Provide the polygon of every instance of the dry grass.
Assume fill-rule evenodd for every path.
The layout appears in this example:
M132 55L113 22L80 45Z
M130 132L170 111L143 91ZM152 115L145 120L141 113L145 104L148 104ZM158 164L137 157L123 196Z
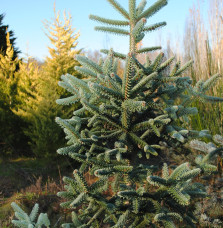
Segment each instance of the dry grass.
M218 72L223 73L223 23L221 19L223 15L223 0L208 0L208 12L205 12L202 7L202 0L197 0L197 4L190 10L190 14L187 23L184 38L184 58L192 58L194 61L194 68L196 75L196 79L207 79L212 75ZM209 17L205 17L206 14Z
M167 57L171 57L172 55L170 50L174 50L174 53L177 53L176 58L184 63L191 59L195 62L194 63L187 73L192 77L194 81L206 80L216 73L220 73L223 77L223 0L207 0L207 11L202 0L197 0L193 7L190 10L186 24L182 47L180 51L176 50L176 44L169 41L167 52ZM199 102L196 102L192 105L198 107L199 113L197 116L192 117L191 126L194 129L198 130L205 129L209 129L212 134L223 134L223 103L218 103L214 104L208 103L203 104ZM215 87L208 92L208 95L223 97L223 84L221 79Z
M11 207L11 202L15 202L20 205L22 205L22 207L25 211L30 212L34 204L37 203L40 205L40 211L48 214L51 220L51 224L55 224L61 217L65 217L64 212L60 206L62 199L56 196L57 192L64 190L62 180L56 181L49 177L45 184L42 180L42 177L39 177L35 183L23 189L19 193L15 193L14 195L7 199L3 198L0 199L0 227L12 227L9 222L12 220L14 212Z

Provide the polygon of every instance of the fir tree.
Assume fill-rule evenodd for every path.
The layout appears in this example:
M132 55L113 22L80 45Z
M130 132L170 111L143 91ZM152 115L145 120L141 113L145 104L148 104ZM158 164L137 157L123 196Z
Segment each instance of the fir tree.
M16 109L13 110L15 114L21 118L25 123L23 130L24 134L27 136L28 140L27 140L30 148L35 157L44 157L55 156L55 152L58 147L64 145L63 135L61 130L55 122L55 115L61 115L65 116L66 111L62 110L60 106L56 104L55 100L59 98L59 96L54 89L50 89L56 85L51 80L45 78L45 73L35 60L29 58L26 60L25 58L19 65L19 70L16 74L18 79L18 97L19 103Z
M23 227L30 228L40 228L44 226L45 227L49 228L50 226L50 222L48 218L46 213L40 213L38 217L37 218L39 208L39 204L35 204L29 216L26 212L24 212L14 201L11 205L13 208L15 212L15 217L19 220L12 220L13 225L14 225L17 227L25 228Z
M44 26L47 31L46 34L50 41L52 46L48 48L50 56L51 57L47 57L43 68L46 75L45 76L50 82L56 84L52 87L57 89L57 94L61 96L67 91L57 86L58 81L60 80L60 76L64 74L68 73L77 77L82 77L73 67L80 65L75 58L76 54L80 53L81 50L76 49L78 43L77 40L79 36L79 33L75 33L75 29L72 26L72 18L70 14L67 18L65 11L63 17L63 21L61 20L59 10L57 13L54 6L54 15L55 17L52 22L45 19Z
M41 141L39 141L40 136L38 136L39 132L37 132L37 128L40 124L40 119L48 117L40 116L39 109L40 104L43 100L41 79L42 71L36 60L35 60L30 57L27 59L23 58L23 59L19 64L19 69L16 73L16 77L18 78L18 105L12 111L24 121L23 130L24 134L28 137L26 140L29 146L29 150L27 147L27 151L31 151L37 156L42 156L43 153L38 152L42 150L47 157L47 149L40 145L47 145ZM43 134L45 128L41 128L42 134Z
M190 78L182 75L192 63L191 61L182 66L177 62L169 72L165 70L172 64L173 58L163 61L164 56L162 52L153 60L148 59L144 65L137 60L138 54L159 49L158 47L137 49L137 43L141 41L146 32L155 30L166 24L162 22L146 27L146 20L167 4L167 0L160 0L145 10L146 1L142 0L136 8L136 0L129 0L129 12L114 0L107 1L124 16L125 21L113 20L91 15L90 18L100 22L114 26L130 26L129 30L112 27L96 27L96 30L104 31L129 36L130 40L130 52L126 55L110 50L103 50L103 52L108 53L107 58L99 63L94 62L83 56L78 56L77 60L82 64L82 68L77 67L77 70L87 75L88 79L79 79L69 74L63 75L62 80L59 84L73 95L59 100L59 103L68 104L80 101L82 106L74 112L74 116L70 119L56 118L57 123L64 128L68 142L68 146L58 150L59 154L67 155L81 163L80 169L73 172L74 178L64 177L66 191L61 192L57 195L66 199L60 206L72 209L72 223L62 225L65 227L119 227L174 227L179 224L195 228L196 218L189 208L191 202L207 195L204 186L192 180L199 175L208 175L217 169L210 162L215 156L222 153L223 148L216 148L199 140L212 137L206 130L194 131L186 124L190 115L197 114L197 109L189 105L196 99L215 102L223 100L223 99L206 95L205 92L215 84L221 75L215 75L206 81L199 81L194 87ZM173 166L165 158L170 150L180 150L181 154L189 143L192 148L206 153L206 155L197 157L191 166L187 162ZM116 74L117 58L125 59L125 70L123 80ZM85 177L86 171L97 178L95 182L89 184ZM222 146L223 140L222 136L216 136L212 139Z
M20 104L20 108L26 109L24 108L28 105L29 101L28 101L30 97L35 98L36 100L35 94L36 96L36 91L39 89L38 86L40 82L41 67L39 66L37 61L29 56L27 56L27 59L25 58L22 59L19 64L19 71L15 74L17 74L18 82L18 95Z
M62 76L61 86L73 94L73 95L58 102L66 104L79 100L83 106L74 112L74 116L70 119L57 118L56 122L64 129L69 146L57 150L59 154L66 155L81 163L80 169L73 172L74 178L64 177L66 191L57 194L67 200L60 206L74 210L71 224L64 224L64 227L102 227L102 223L111 227L157 227L161 225L165 227L175 227L175 224L183 224L195 228L196 218L188 208L193 200L206 196L204 185L192 181L195 177L215 171L216 167L210 164L210 159L223 150L216 150L204 157L196 158L196 164L190 166L188 162L173 167L168 159L168 151L173 150L183 153L188 143L195 139L212 137L206 130L198 131L191 130L187 124L189 116L197 113L197 109L189 105L195 100L217 102L223 99L206 95L206 91L213 86L220 76L218 73L206 81L199 81L194 87L190 77L181 75L192 65L191 61L182 66L178 61L170 71L165 70L173 63L174 57L164 61L164 55L161 51L154 60L147 59L144 65L137 60L137 55L160 49L160 47L152 47L137 49L137 45L143 38L146 33L159 29L167 23L162 22L146 26L147 20L167 4L167 0L159 0L150 7L145 9L146 1L142 0L137 7L135 0L129 0L129 11L125 10L116 0L107 0L124 18L123 21L104 18L90 14L90 19L110 26L96 26L96 30L129 37L130 48L127 55L112 50L102 50L108 54L106 60L96 63L83 56L77 56L77 60L81 63L82 68L75 68L89 77L86 79L78 79L68 74ZM116 68L117 59L125 59L125 70L123 80L117 75ZM89 184L85 178L86 171L98 178L94 183ZM194 149L197 145L202 151L201 144L190 144ZM120 29L122 25L127 29Z
M37 112L38 114L38 121L34 129L38 144L36 144L36 148L38 148L39 152L42 151L42 155L44 155L46 151L48 155L54 156L56 150L60 145L64 145L65 143L63 136L63 132L55 122L55 117L59 115L64 118L68 118L72 115L73 109L68 106L63 108L54 101L60 98L65 97L68 93L65 89L58 86L58 83L62 74L68 73L76 77L82 77L74 68L75 66L79 66L79 64L75 58L76 54L81 52L77 48L79 33L75 33L75 30L72 26L72 18L69 14L68 18L65 11L63 17L63 21L60 17L60 11L56 12L55 7L54 8L55 19L51 22L46 20L44 25L48 32L47 35L53 47L48 47L50 57L47 57L42 69L41 84L41 93L42 99L38 106Z
M25 61L20 65L19 78L19 94L21 101L17 114L24 119L27 125L24 129L24 132L29 139L29 143L32 151L36 157L52 157L56 155L55 151L58 147L63 146L65 142L62 129L55 123L55 117L59 115L65 118L70 117L73 110L72 108L68 106L64 109L63 107L58 105L55 101L59 98L63 97L68 94L66 90L58 86L58 82L61 75L68 73L76 77L80 77L80 74L73 68L80 65L75 59L75 55L80 52L76 47L79 34L74 32L71 22L71 16L67 17L64 12L64 21L61 20L59 12L57 14L54 10L55 14L55 18L52 23L48 21L44 23L49 33L47 36L50 40L53 47L48 47L50 56L46 58L46 60L40 68L35 61Z
M10 36L9 31L6 36L7 44L7 48L5 54L6 55L0 54L0 61L1 81L1 91L2 95L1 98L3 98L4 103L7 103L10 107L11 108L15 106L16 101L15 97L17 93L17 79L15 76L16 68L19 62L18 58L14 59L13 60L14 54L14 50L11 43L10 42ZM4 98L2 97L5 96Z
M16 75L17 67L19 63L18 58L14 58L14 50L12 45L10 42L10 35L8 31L6 38L7 44L7 48L4 55L0 53L0 126L1 124L0 133L1 137L0 141L1 147L1 155L11 154L13 152L19 151L17 147L20 140L20 128L21 123L18 117L13 113L13 109L17 108L18 100L17 94L18 82L18 78Z
M16 38L14 36L14 32L10 30L11 31L8 31L8 25L3 25L4 14L0 14L0 52L2 55L6 55L7 46L7 42L8 42L6 37L8 32L9 32L9 34L10 38L10 42L14 50L13 60L14 59L18 56L18 55L20 52L15 46L15 42Z

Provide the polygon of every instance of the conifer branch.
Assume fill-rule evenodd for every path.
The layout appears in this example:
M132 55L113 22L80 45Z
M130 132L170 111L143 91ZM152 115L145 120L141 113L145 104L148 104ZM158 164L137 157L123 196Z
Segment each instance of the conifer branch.
M118 11L127 19L129 19L129 14L128 13L117 1L113 0L106 0Z
M117 99L121 101L123 98L122 94L118 92L104 86L102 86L96 83L89 82L88 84L90 89L96 92L96 94L100 93L102 96L106 96L108 98L113 97L111 98Z
M80 136L78 132L77 133L74 127L66 121L58 117L55 118L57 119L55 119L58 124L62 127L69 131L77 140L78 138L79 140Z
M129 99L125 100L122 104L122 108L126 109L128 113L129 112L130 113L139 112L143 111L147 109L147 105L145 101L137 101Z
M139 69L142 69L145 73L146 71L146 69L143 64L140 63L135 57L136 56L132 56L133 61Z
M132 89L131 92L131 94L135 94L136 93L144 86L150 81L154 79L158 76L158 73L156 72L154 72L152 73L139 81Z
M158 72L161 71L171 64L175 58L176 57L171 57L171 58L167 60L160 65L157 70Z
M114 53L112 47L109 51L109 52L103 64L103 65L102 69L104 74L107 75L111 75L109 74L113 73L113 69L114 57Z
M202 89L204 92L208 90L216 84L220 78L221 77L223 76L219 74L216 74L212 76L207 80L205 81L202 87Z
M62 105L68 105L77 103L80 99L80 98L75 95L76 96L66 97L68 98L57 99L56 102L57 104Z
M92 20L98 21L99 22L107 24L119 26L128 26L129 24L129 22L127 21L114 20L110 19L103 18L95 15L89 15L89 18Z
M159 46L155 47L153 47L143 48L136 51L137 54L145 53L153 51L159 50L162 48Z
M122 29L121 29L110 27L96 26L95 29L97 31L107 32L112 34L119 35L123 35L127 36L129 35L129 31Z
M72 201L69 206L72 208L75 208L82 204L86 199L87 198L87 194L84 192L80 193L75 199L75 200Z
M193 64L193 60L190 60L190 61L186 63L186 64L176 71L175 76L177 76L181 74L183 72L189 67Z
M74 170L73 174L77 182L84 192L88 192L89 188L89 187L83 175L76 169L77 170Z
M89 92L90 92L90 91L86 83L82 80L78 79L75 77L71 75L67 74L66 75L62 75L61 78L62 80L67 81L71 84L69 85L76 87L74 88L78 88L79 85L79 89L82 88L83 88L84 91Z
M149 32L154 31L164 26L166 26L166 22L162 22L158 23L144 27L143 31L145 32Z
M97 74L90 70L86 68L77 66L76 65L75 70L76 70L83 75L87 77L91 77L96 78L97 76Z
M126 59L126 55L121 53L115 52L113 52L115 58L116 57L122 59ZM108 54L109 52L109 50L103 49L102 49L99 51L105 54Z
M143 11L145 7L147 2L145 1L147 0L141 0L141 1L136 9L136 16L138 17Z
M14 201L11 205L15 212L15 217L19 220L12 220L13 225L17 226L18 227L22 227L33 228L34 226L37 227L45 226L48 228L50 227L50 222L46 213L40 213L37 219L37 216L39 208L39 204L35 204L30 214L30 216L25 212L24 212ZM36 223L35 221L36 219Z
M144 26L147 20L144 18L141 19L141 20L137 22L137 23L133 29L132 31L132 35L133 35L135 39L140 36L144 28Z
M166 5L167 5L167 0L159 0L150 7L139 15L137 19L138 21L143 18L143 17L148 18L150 17Z
M75 87L71 86L68 80L64 80L63 78L63 81L59 81L58 84L60 86L65 89L71 93L75 95L78 94L78 91Z
M121 91L121 86L117 81L112 79L112 77L105 76L105 79L107 83L108 86L109 84L109 88L110 87L118 92L119 91Z
M159 66L162 60L163 60L164 54L162 51L155 59L151 65L150 66L150 70L151 68L154 72L155 69L156 71Z
M64 155L68 155L70 153L78 153L80 148L81 148L81 147L80 143L76 143L76 144L66 147L58 149L57 152L59 154Z
M205 95L201 97L203 98L207 101L212 102L223 102L223 98L219 97L217 97Z
M82 65L89 69L90 69L96 73L96 74L99 73L99 74L102 73L102 70L100 66L91 60L84 56L78 55L76 58Z
M109 123L111 123L111 124L119 129L122 129L121 125L119 125L119 123L115 120L107 116L102 114L97 106L91 104L86 101L87 100L81 99L81 101L84 106L88 110L94 114L99 115L101 119Z

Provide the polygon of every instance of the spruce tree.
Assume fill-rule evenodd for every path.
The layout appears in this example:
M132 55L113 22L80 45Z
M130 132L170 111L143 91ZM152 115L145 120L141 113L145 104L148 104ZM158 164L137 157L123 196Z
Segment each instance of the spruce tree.
M15 42L16 38L14 36L14 32L12 30L8 31L8 27L10 26L6 25L3 25L4 14L0 14L0 52L2 55L6 55L7 45L7 39L6 37L8 32L9 32L10 40L10 42L14 50L13 60L14 59L18 56L18 55L20 52L16 46L15 48Z
M39 209L39 205L37 204L35 204L30 214L29 215L25 212L14 202L10 204L11 205L15 212L15 217L19 219L17 220L12 220L12 224L17 227L28 228L40 228L44 226L44 227L49 228L50 226L50 222L48 218L46 213L40 213L38 217L37 217Z
M18 58L14 59L13 60L14 54L14 50L12 45L10 41L10 36L9 31L6 36L7 44L7 48L5 54L6 55L0 54L0 61L1 87L1 91L2 95L1 98L3 98L5 104L6 102L10 107L11 108L15 106L16 101L15 97L17 92L17 79L15 76L16 68L19 62ZM5 96L4 98L2 97Z
M197 131L191 129L187 123L190 115L197 114L197 109L190 104L195 100L216 102L223 101L223 99L206 95L206 91L214 85L221 75L217 74L206 81L200 81L193 85L190 77L183 75L193 62L191 61L181 66L179 61L168 70L173 62L174 58L163 60L165 55L161 52L152 60L147 57L144 65L137 59L140 54L160 49L160 47L152 47L137 49L137 45L143 38L145 33L154 31L167 23L163 22L150 25L146 25L147 20L167 4L167 0L159 0L146 9L146 0L142 0L136 7L136 0L129 0L129 10L124 9L116 0L107 0L124 18L124 20L108 19L90 14L90 19L103 23L110 27L96 26L96 30L129 37L129 51L127 55L112 50L101 50L108 55L105 60L96 63L83 56L76 56L82 67L75 67L79 72L87 76L87 79L79 79L69 74L63 75L59 85L71 93L70 97L61 99L57 102L66 105L79 101L82 105L79 109L75 110L71 119L56 118L56 122L63 128L68 142L68 146L57 150L59 154L68 156L81 163L80 168L73 171L74 178L64 177L66 191L57 193L66 200L61 206L72 210L72 223L64 224L63 227L161 227L176 227L176 225L191 227L195 227L196 219L189 207L193 201L206 196L205 187L200 183L194 181L195 177L212 173L217 168L211 162L215 155L221 153L222 148L210 150L209 146L198 140L212 137L207 130ZM188 149L188 145L203 152L205 156L200 155L194 161L178 164L168 159L169 153L178 152L183 154ZM125 60L125 71L122 79L116 72L118 59ZM91 175L93 181L88 181L85 176L86 172ZM121 29L122 25L128 29Z
M64 20L61 19L59 12L55 13L55 17L52 22L46 20L44 24L49 34L47 34L52 46L48 47L50 57L47 57L43 65L39 67L36 61L25 60L21 63L19 73L19 94L21 102L18 111L16 112L26 123L26 127L24 127L24 133L29 139L29 143L32 151L36 157L52 157L57 156L55 152L57 148L63 146L65 142L62 129L55 123L55 117L59 115L66 119L72 115L72 108L68 106L64 108L55 102L57 99L63 97L68 94L66 90L59 87L58 82L62 74L68 73L76 77L80 77L80 74L73 68L80 65L75 59L75 55L81 51L76 48L79 33L74 33L74 29L72 27L71 16L67 17L64 12Z
M29 107L29 101L28 101L30 97L34 98L38 100L35 95L36 95L36 91L39 89L38 86L40 82L41 78L40 76L41 72L41 67L39 66L37 61L29 56L27 56L27 59L25 58L22 59L19 64L19 69L16 73L18 80L18 90L19 104L20 102L19 108L24 110L28 105ZM18 114L21 115L26 115L26 113L22 113L24 114Z
M16 73L16 77L18 78L18 105L12 110L19 118L23 120L24 124L23 125L23 132L26 137L26 152L33 152L35 156L42 156L43 154L44 152L47 157L47 151L41 144L38 136L39 132L37 132L37 126L40 126L40 119L45 116L40 116L38 109L43 98L41 91L42 91L41 78L42 73L41 68L38 64L36 60L35 60L30 57L26 58L28 59L23 58L23 59L19 64L19 69ZM42 134L43 134L45 128L41 128ZM41 149L43 153L40 153Z
M46 34L50 41L52 46L48 46L50 57L46 57L46 60L43 66L43 70L48 84L49 80L51 84L54 83L53 87L58 95L63 96L66 91L58 86L57 85L60 79L61 75L68 73L77 77L81 77L82 76L73 68L79 64L75 58L76 55L80 53L81 50L78 50L77 48L79 33L75 33L75 29L72 26L72 18L70 14L67 18L65 11L63 16L63 20L61 20L59 10L57 13L54 6L54 17L53 21L45 20L44 25L46 30Z
M46 58L45 62L42 68L40 88L39 93L42 98L38 105L35 118L36 120L33 125L32 139L32 147L36 154L41 154L41 156L56 156L55 152L58 147L64 145L65 141L63 137L63 133L60 127L55 122L55 117L59 115L65 118L69 118L72 114L72 108L68 106L64 108L56 103L55 101L59 98L65 97L68 93L64 88L60 88L58 84L61 75L68 73L76 77L80 77L80 75L74 68L75 66L79 66L79 64L75 58L75 55L81 52L77 48L79 33L75 33L75 30L72 26L72 18L69 14L68 18L65 11L62 19L61 19L59 10L57 13L54 7L54 14L55 18L51 21L45 21L44 25L48 33L46 33L50 41L52 46L48 48L50 56Z
M15 152L18 152L18 145L20 141L21 135L21 122L17 116L13 113L13 109L17 108L18 100L17 94L18 82L18 77L16 76L17 68L19 62L18 58L14 58L14 50L12 45L10 41L10 36L9 31L5 37L6 43L7 48L4 54L0 52L0 126L1 124L0 133L0 156L3 157L8 154L9 155Z

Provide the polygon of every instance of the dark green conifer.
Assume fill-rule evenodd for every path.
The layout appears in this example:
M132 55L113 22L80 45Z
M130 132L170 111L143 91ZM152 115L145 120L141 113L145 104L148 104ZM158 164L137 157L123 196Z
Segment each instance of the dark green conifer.
M22 121L12 112L17 108L18 102L18 78L16 74L17 72L17 67L19 64L18 58L15 58L13 46L10 42L10 35L8 31L5 38L7 48L4 54L0 52L0 127L0 157L3 158L10 155L14 154L14 155L19 153L19 149L24 146L23 145L20 147L23 136L21 129Z
M58 86L58 82L62 74L68 73L76 77L80 77L80 74L73 68L80 65L75 59L75 55L81 51L76 49L79 33L74 33L75 30L72 26L72 20L71 16L67 17L65 11L62 19L59 12L54 9L55 17L52 21L45 21L44 25L47 31L47 35L53 47L48 47L50 57L47 57L43 65L39 68L36 62L29 61L20 64L19 77L19 94L22 101L17 113L28 125L24 128L24 132L29 139L29 143L32 151L36 157L55 157L57 148L62 146L66 143L63 137L63 131L55 122L55 117L59 115L65 118L72 116L73 108L69 106L65 108L57 104L56 101L58 98L65 97L68 93L66 90Z
M6 35L7 37L7 32L9 32L10 36L10 42L14 50L14 54L13 59L16 59L14 58L18 57L18 55L20 52L18 48L14 46L16 45L15 44L16 38L14 36L14 32L12 30L8 30L8 25L3 25L4 14L0 14L0 52L2 55L6 55L7 47L7 42Z

